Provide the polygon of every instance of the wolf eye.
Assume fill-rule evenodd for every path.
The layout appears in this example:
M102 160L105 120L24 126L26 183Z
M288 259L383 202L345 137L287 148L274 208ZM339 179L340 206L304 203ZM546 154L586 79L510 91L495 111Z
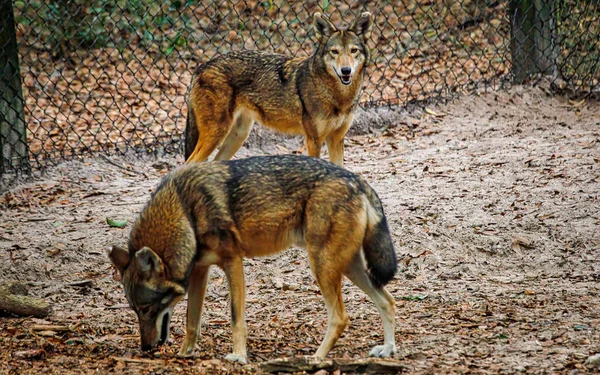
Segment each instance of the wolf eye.
M339 51L335 49L332 49L330 52L332 53L330 54L337 55L339 54Z
M355 48L351 48L351 53L354 54L358 52L358 48L354 47Z

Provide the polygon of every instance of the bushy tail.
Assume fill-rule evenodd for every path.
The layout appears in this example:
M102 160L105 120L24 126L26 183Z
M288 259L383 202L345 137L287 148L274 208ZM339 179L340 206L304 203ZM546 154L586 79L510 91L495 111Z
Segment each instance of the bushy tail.
M366 205L368 221L365 236L363 240L363 249L368 268L368 273L373 283L379 287L384 286L392 280L397 270L397 259L387 222L381 203L376 193L365 182L365 193L367 200Z
M186 121L186 126L184 136L185 137L184 142L184 152L185 160L187 160L194 150L198 141L199 137L199 131L197 126L193 109L191 107L191 100L188 104L188 113Z

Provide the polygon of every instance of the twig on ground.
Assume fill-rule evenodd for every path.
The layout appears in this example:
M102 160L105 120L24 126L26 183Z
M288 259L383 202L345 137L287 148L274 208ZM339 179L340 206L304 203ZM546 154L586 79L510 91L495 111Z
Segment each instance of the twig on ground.
M108 163L121 169L128 172L133 173L137 175L142 175L146 176L145 173L129 168L118 163L114 161L107 156L103 154L99 154L100 159L101 158Z
M141 357L140 359L136 358L116 357L116 356L111 358L115 361L118 361L131 363L148 364L160 364L164 363L164 360L143 359Z

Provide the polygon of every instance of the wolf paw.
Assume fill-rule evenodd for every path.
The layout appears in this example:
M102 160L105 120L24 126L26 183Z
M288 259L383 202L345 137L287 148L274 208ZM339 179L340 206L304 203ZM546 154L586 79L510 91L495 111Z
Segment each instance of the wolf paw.
M193 357L194 355L195 344L189 344L185 342L184 343L181 348L177 355L180 358L186 358Z
M193 350L184 350L183 348L178 352L177 357L182 358L188 358L193 356Z
M242 355L236 354L231 353L231 354L226 355L225 358L227 360L235 363L236 362L244 364L247 364L247 357L246 355Z
M397 350L395 345L393 344L383 344L385 345L380 345L376 346L370 351L369 356L372 357L386 358L389 357L394 354Z

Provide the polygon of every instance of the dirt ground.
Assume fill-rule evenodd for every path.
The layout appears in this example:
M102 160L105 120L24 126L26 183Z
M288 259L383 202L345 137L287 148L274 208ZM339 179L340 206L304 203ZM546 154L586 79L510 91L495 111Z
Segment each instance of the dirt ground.
M397 299L397 356L409 373L594 373L594 356L600 352L600 106L599 102L574 102L549 96L541 89L515 87L507 91L466 96L446 106L408 113L394 126L347 138L347 168L364 176L379 193L387 213L399 259L400 271L387 288ZM172 322L171 339L158 353L141 354L136 317L126 304L121 286L116 280L104 250L111 244L125 244L132 223L161 176L183 161L179 158L110 158L129 171L101 159L64 163L31 182L12 188L0 197L0 279L29 282L31 295L47 299L55 310L47 319L0 317L0 372L9 374L122 373L253 373L261 362L285 356L301 356L315 353L327 323L324 306L302 250L293 249L278 256L246 261L249 366L233 365L222 359L231 349L227 285L220 270L212 270L196 358L182 360L175 357L184 336L185 303L178 305ZM362 292L345 280L343 297L352 322L329 356L333 358L364 358L372 346L383 342L382 326L375 307ZM265 153L288 153L300 145L296 139L279 144L254 142L237 157ZM38 331L32 326L43 324L68 326L66 331ZM125 229L108 227L106 218L129 220Z

